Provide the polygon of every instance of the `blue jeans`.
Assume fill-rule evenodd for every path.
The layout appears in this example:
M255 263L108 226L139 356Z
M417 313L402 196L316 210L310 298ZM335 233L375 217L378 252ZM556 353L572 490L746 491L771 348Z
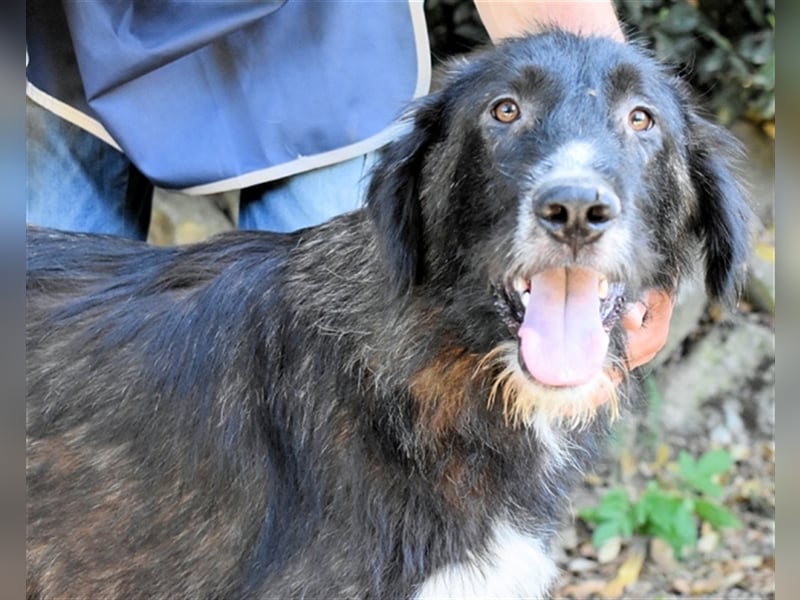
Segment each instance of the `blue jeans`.
M72 124L54 115L31 101L26 101L26 124L27 194L26 221L32 224L74 231L116 234L141 239L146 238L153 187L134 169L126 157L107 144Z
M357 209L363 205L369 180L370 170L376 153L370 153L349 160L243 190L240 196L239 228L286 232L322 223L337 215Z
M28 100L26 104L28 193L27 223L73 231L105 233L141 239L147 236L152 198L152 187L124 155L99 139ZM339 214L360 208L363 204L373 153L330 166L242 190L239 217L239 228L286 232L321 223Z

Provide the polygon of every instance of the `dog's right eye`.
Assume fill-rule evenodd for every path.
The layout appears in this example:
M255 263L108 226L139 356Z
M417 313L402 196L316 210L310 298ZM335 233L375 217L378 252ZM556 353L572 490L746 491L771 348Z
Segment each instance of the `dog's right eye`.
M639 107L631 111L628 117L628 122L630 126L634 131L639 132L646 131L652 128L654 123L652 116L647 110Z
M517 103L511 99L503 99L493 106L491 113L493 117L497 120L503 123L510 123L516 120L520 115L520 109Z

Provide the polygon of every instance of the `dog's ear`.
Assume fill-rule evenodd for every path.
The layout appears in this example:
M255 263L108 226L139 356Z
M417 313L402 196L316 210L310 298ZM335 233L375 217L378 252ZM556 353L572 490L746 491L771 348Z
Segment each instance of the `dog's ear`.
M388 263L393 272L391 278L398 292L403 292L421 280L423 267L424 237L420 196L426 153L440 136L441 126L440 119L441 113L439 96L434 94L426 97L416 103L404 123L409 129L382 149L372 175L368 189L366 202L367 210L374 223Z
M746 262L749 249L749 225L752 213L745 199L745 194L736 169L735 160L742 155L738 141L724 129L693 113L690 120L691 136L689 146L692 177L698 200L696 231L702 242L704 251L706 288L710 296L729 306L734 305L742 290L746 274Z

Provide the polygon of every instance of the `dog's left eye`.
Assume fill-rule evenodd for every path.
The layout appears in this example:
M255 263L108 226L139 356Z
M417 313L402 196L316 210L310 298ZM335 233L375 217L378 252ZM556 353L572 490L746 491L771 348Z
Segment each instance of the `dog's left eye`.
M520 109L517 103L511 99L504 99L494 105L491 112L493 117L497 120L503 123L510 123L516 120L520 115Z
M646 110L642 108L636 108L629 113L628 122L630 126L634 131L639 132L648 130L652 128L654 124L654 121L650 113Z

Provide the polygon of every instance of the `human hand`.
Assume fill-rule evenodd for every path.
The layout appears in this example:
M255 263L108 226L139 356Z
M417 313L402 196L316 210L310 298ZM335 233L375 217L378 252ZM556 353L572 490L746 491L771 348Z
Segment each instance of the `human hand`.
M651 289L645 291L641 300L631 304L629 310L622 318L622 324L627 334L627 346L628 368L632 369L650 362L666 343L669 331L669 326L673 310L673 299L666 291Z
M606 35L621 42L625 42L625 38L615 12L614 4L609 0L588 2L577 0L565 0L542 2L517 2L513 1L499 2L492 0L476 0L475 4L483 25L494 42L507 38L540 31L550 26L556 26L576 33Z
M673 300L670 294L663 290L647 289L641 299L628 305L628 309L621 319L621 323L626 332L627 338L627 366L629 370L643 365L651 361L663 347L667 341L673 308ZM622 380L622 373L615 369L610 376L616 385Z

